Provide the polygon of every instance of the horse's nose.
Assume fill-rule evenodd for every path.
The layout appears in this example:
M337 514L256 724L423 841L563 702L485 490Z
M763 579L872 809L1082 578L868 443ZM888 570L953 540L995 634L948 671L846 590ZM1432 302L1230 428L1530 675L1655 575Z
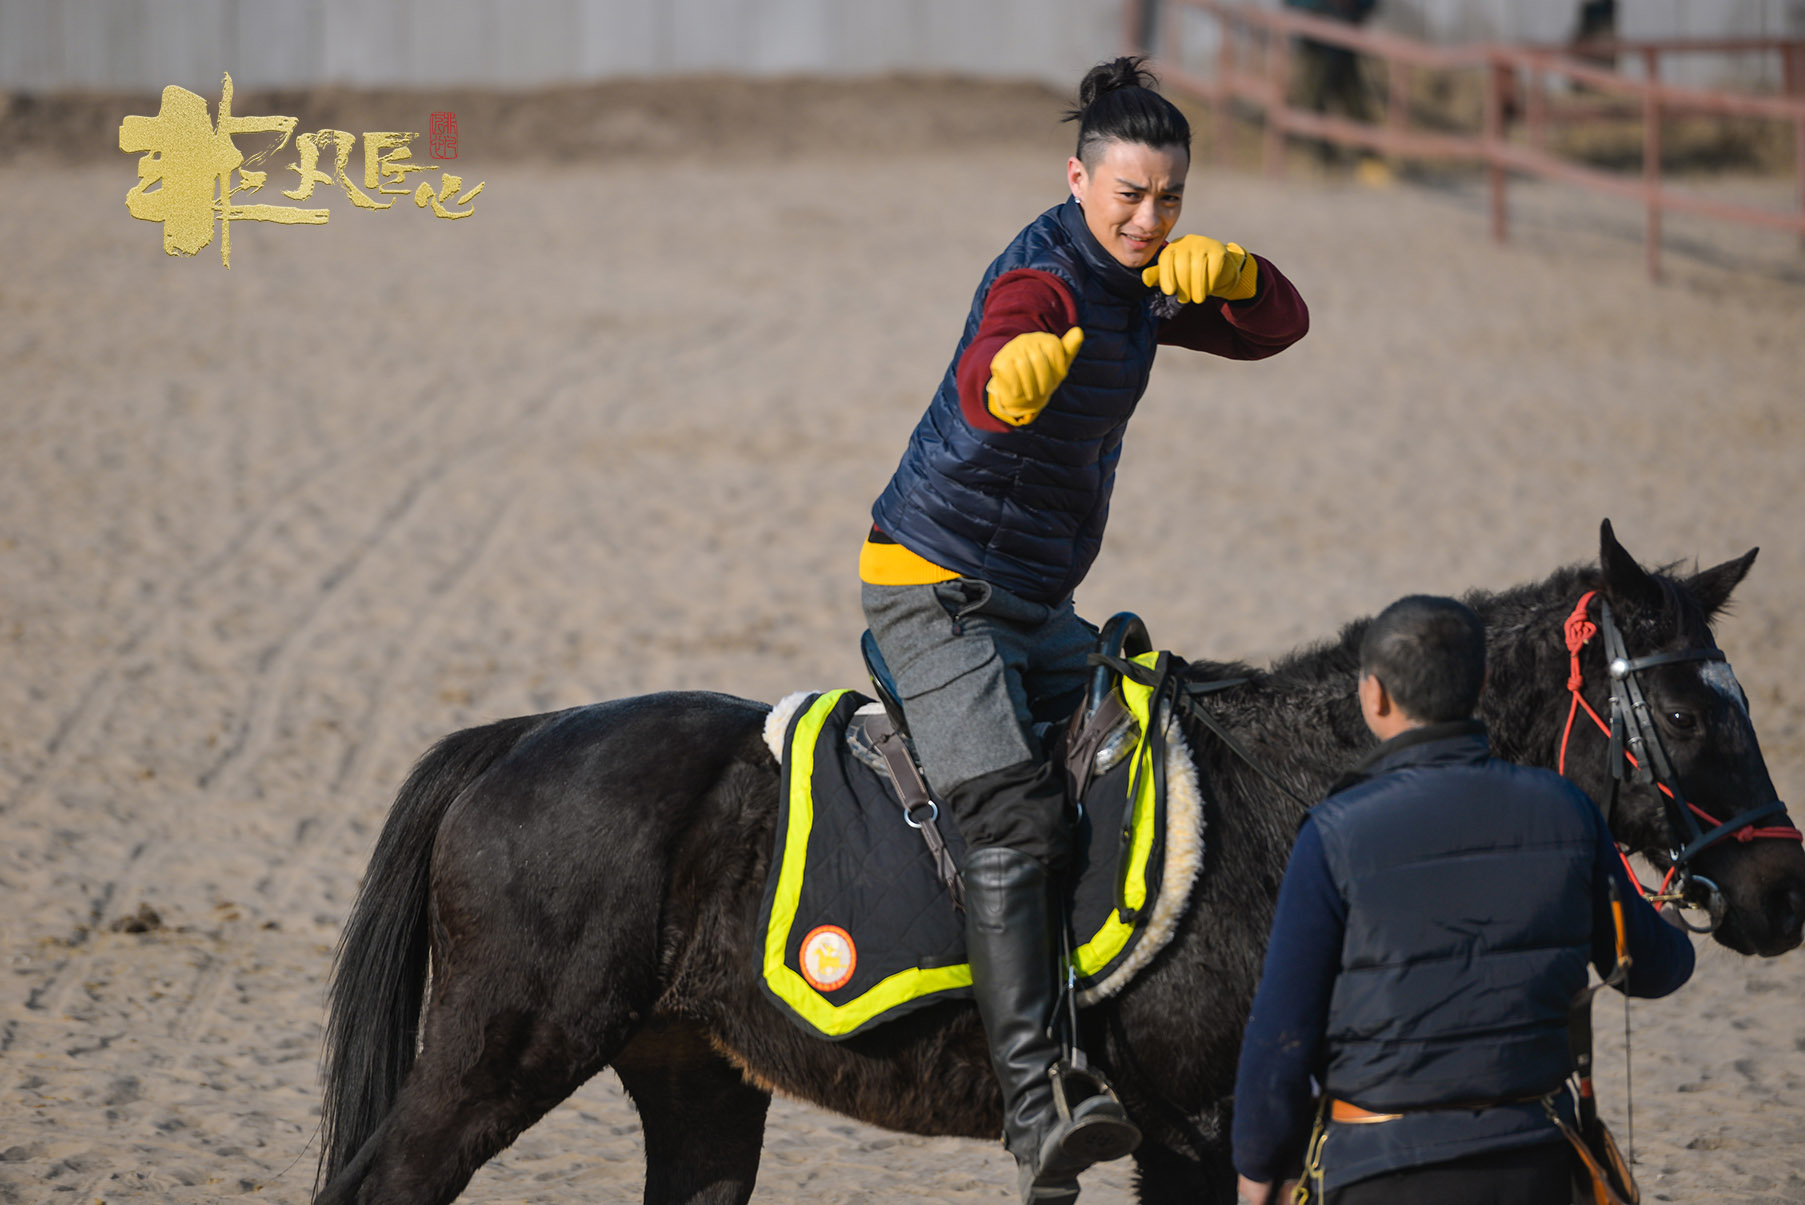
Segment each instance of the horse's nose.
M1775 889L1771 897L1772 905L1768 911L1775 933L1783 944L1781 949L1790 949L1801 944L1802 931L1805 927L1805 882L1794 880Z

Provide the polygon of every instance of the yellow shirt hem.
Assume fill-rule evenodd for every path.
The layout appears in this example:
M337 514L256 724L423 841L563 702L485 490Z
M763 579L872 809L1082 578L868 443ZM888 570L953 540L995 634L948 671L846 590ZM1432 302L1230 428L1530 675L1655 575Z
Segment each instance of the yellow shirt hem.
M935 564L899 544L867 541L860 550L859 573L862 582L877 585L907 585L932 584L957 578L960 574Z

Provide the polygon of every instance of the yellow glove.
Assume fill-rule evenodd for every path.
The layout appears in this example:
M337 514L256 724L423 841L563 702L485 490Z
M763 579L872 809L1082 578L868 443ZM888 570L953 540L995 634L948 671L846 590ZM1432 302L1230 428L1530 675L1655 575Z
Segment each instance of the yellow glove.
M1254 296L1257 286L1257 261L1237 244L1221 242L1204 236L1192 234L1184 236L1161 249L1156 263L1147 267L1142 274L1144 284L1158 287L1167 295L1176 295L1181 302L1192 303L1212 296L1226 300L1241 300Z
M1081 328L1073 327L1060 337L1046 332L1027 332L1010 339L991 360L991 377L987 389L987 407L994 416L1013 426L1024 426L1035 419L1063 380L1084 339Z

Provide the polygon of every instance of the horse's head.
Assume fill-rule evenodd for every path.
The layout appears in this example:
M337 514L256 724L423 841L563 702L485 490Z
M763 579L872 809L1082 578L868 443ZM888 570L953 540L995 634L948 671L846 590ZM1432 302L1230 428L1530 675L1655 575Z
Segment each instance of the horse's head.
M1672 795L1612 754L1610 738L1581 713L1565 757L1566 774L1604 806L1613 798L1612 760L1626 766L1609 817L1614 835L1663 870L1682 864L1672 882L1687 885L1687 899L1722 912L1716 939L1737 952L1775 956L1800 944L1805 915L1805 853L1798 839L1779 836L1792 825L1784 811L1756 814L1779 799L1759 746L1746 698L1727 661L1718 656L1710 625L1753 562L1757 551L1686 577L1645 570L1617 541L1608 520L1602 525L1600 596L1621 635L1621 647L1613 654L1601 632L1580 651L1584 699L1605 723L1612 722L1614 684L1626 749L1648 769L1670 766ZM1589 616L1603 626L1603 610L1594 600ZM1641 727L1633 717L1637 710L1649 718ZM1715 885L1722 899L1710 901L1710 885Z

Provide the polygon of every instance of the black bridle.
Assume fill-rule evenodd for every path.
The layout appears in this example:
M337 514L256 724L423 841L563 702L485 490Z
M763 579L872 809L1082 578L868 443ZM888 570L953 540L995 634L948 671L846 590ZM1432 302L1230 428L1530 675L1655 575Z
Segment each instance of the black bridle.
M1564 775L1566 753L1576 715L1581 708L1609 738L1610 792L1601 810L1608 826L1625 782L1655 787L1663 803L1670 867L1658 890L1651 891L1640 883L1626 861L1625 869L1650 903L1705 908L1711 923L1697 927L1679 918L1692 932L1712 932L1720 925L1728 906L1717 883L1690 870L1691 861L1706 849L1729 837L1744 842L1760 838L1805 840L1805 834L1787 824L1756 828L1759 821L1785 816L1785 803L1776 798L1721 821L1685 798L1678 775L1665 748L1639 675L1660 666L1690 662L1726 662L1724 652L1712 645L1631 658L1608 603L1599 598L1599 622L1592 623L1588 609L1598 592L1583 595L1564 625L1571 662L1568 686L1572 701L1557 759L1557 770ZM1161 673L1127 659L1119 637L1108 652L1091 653L1088 661L1099 670L1092 698L1101 697L1107 690L1110 671L1154 688L1153 710L1158 715L1163 697L1174 711L1183 711L1210 730L1230 751L1303 809L1311 805L1245 748L1197 697L1245 684L1244 678L1205 683L1182 683L1168 662ZM1607 724L1584 698L1580 652L1594 636L1602 634L1610 682L1610 719ZM1703 905L1692 898L1695 887L1706 895Z
M1669 902L1682 906L1697 906L1690 897L1695 886L1704 890L1711 923L1705 927L1685 926L1695 932L1711 932L1722 922L1725 906L1720 888L1709 879L1692 871L1689 864L1702 851L1730 836L1745 842L1759 837L1804 840L1798 829L1787 826L1756 828L1757 822L1785 814L1785 803L1777 798L1720 821L1685 798L1678 776L1662 740L1639 675L1650 668L1687 662L1726 661L1723 652L1715 647L1698 647L1631 658L1608 603L1600 598L1598 624L1592 624L1586 610L1596 592L1587 593L1567 620L1565 632L1572 663L1568 687L1573 700L1561 745L1558 766L1562 773L1575 713L1582 707L1609 737L1609 759L1612 777L1610 794L1602 810L1608 825L1625 781L1656 788L1663 803L1670 868L1658 892L1643 891L1654 902ZM1610 720L1607 725L1583 698L1579 652L1595 633L1602 636L1610 683ZM1702 817L1711 827L1700 826Z

